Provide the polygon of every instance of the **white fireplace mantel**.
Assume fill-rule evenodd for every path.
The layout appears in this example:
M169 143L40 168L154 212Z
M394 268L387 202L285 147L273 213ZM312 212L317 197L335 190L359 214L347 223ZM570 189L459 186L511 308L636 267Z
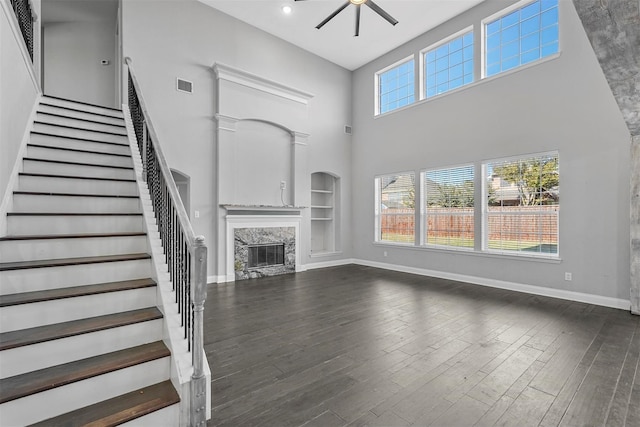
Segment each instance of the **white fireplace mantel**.
M235 282L234 258L232 254L234 253L234 237L236 228L262 228L293 227L295 230L295 272L302 271L301 262L300 239L300 233L301 215L284 214L280 215L268 214L270 215L226 215L226 263L225 282Z

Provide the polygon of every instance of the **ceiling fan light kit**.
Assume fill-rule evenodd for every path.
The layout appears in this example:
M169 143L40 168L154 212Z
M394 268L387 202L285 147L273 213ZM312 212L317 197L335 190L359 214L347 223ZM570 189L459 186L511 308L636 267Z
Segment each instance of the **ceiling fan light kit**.
M350 5L354 5L356 9L355 36L359 36L360 18L361 7L364 3L375 12L394 26L399 22L385 11L372 0L348 0L320 23L315 28L320 29L342 11ZM297 1L305 1L303 0L294 0Z

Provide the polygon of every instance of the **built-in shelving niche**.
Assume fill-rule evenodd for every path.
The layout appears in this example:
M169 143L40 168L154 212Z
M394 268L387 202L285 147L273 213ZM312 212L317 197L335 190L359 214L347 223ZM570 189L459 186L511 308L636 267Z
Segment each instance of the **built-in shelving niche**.
M324 172L311 173L311 256L326 255L339 251L339 228L340 208L339 203L340 179L332 174Z

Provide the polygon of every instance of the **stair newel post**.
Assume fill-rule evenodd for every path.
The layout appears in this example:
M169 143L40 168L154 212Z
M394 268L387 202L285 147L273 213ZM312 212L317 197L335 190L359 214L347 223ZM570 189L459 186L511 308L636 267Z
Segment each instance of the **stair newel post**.
M203 360L204 345L203 340L203 321L204 305L207 294L207 285L206 281L207 269L207 248L204 243L204 236L197 236L195 239L195 245L193 249L193 261L192 265L193 271L192 278L193 282L190 290L190 294L193 309L193 333L192 358L194 370L191 379L191 426L204 426L206 422L206 377L204 373Z

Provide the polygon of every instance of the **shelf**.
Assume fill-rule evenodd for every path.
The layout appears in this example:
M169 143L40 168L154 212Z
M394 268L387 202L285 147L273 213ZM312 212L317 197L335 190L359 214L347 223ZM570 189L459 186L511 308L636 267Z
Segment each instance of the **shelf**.
M329 190L312 189L311 192L314 193L329 194L333 194L333 191Z
M312 205L311 208L314 209L333 209L333 206L324 206Z
M331 221L334 219L332 218L311 218L312 221Z

